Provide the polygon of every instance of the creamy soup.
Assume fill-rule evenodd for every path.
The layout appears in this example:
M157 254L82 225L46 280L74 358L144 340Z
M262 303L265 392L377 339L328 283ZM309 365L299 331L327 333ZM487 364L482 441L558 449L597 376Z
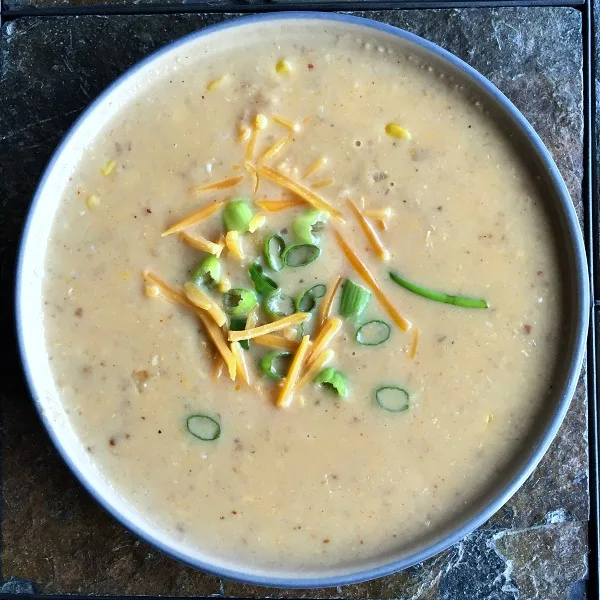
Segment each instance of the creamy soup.
M83 446L104 476L142 515L174 539L217 556L262 566L323 568L404 548L430 534L480 496L521 448L541 411L555 364L562 313L559 270L552 231L533 175L524 165L512 141L467 90L403 50L314 22L307 37L306 26L266 26L242 42L230 32L231 48L181 56L132 97L82 155L57 214L47 252L44 298L46 338L56 384Z

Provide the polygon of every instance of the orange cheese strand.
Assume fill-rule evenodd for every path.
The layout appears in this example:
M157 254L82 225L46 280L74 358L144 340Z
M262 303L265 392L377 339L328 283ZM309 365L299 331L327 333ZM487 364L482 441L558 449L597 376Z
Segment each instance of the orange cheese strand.
M277 200L273 199L264 199L255 201L255 204L264 210L268 212L274 213L291 208L305 205L304 201L296 197L294 198Z
M333 301L342 281L342 277L338 276L334 282L329 286L325 296L321 303L319 314L319 326L322 328L329 317L330 316L333 304Z
M252 339L254 343L265 347L287 351L296 351L299 345L299 342L294 340L289 340L279 335L273 334L266 334Z
M406 319L397 311L378 284L366 266L346 242L340 233L336 230L333 231L337 242L349 263L371 289L390 317L399 327L403 331L409 330L411 326L410 322Z
M285 407L289 406L293 398L293 393L301 371L304 365L306 355L309 348L310 336L306 335L303 338L295 354L275 405L279 407Z
M191 214L175 224L161 234L161 238L174 233L180 231L205 220L220 210L224 203L224 201L216 201L205 206L201 209Z
M282 137L270 147L266 150L263 153L258 159L257 162L260 163L271 159L281 152L286 145L291 141L291 135L287 135Z
M341 319L335 317L327 320L325 324L321 328L314 342L310 352L307 358L307 366L310 367L324 350L341 328L342 324Z
M337 219L341 221L345 221L341 212L330 204L317 194L308 188L284 174L263 164L259 169L258 173L275 183L287 189L303 199L317 209L328 212Z
M412 339L411 344L408 355L409 355L409 358L414 359L416 355L417 351L420 334L420 332L419 328L415 328Z
M371 225L351 200L348 198L346 202L349 208L356 218L360 226L376 254L380 259L386 262L390 260L390 254L387 249L385 249L377 234Z
M310 317L310 313L296 313L273 322L269 323L250 329L239 331L229 331L229 341L239 341L247 339L250 339L277 331L289 326L298 324L304 321Z
M242 176L238 176L230 178L210 184L193 188L190 191L195 194L198 194L206 191L219 190L229 189L238 185L243 181L244 177Z

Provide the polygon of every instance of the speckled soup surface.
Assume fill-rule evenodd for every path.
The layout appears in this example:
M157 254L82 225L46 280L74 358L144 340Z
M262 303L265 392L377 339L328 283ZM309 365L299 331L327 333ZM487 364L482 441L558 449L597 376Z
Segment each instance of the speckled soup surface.
M40 425L23 382L13 375L18 364L17 352L7 344L4 384L0 393L3 415L2 438L2 592L37 590L46 593L209 595L253 597L442 598L489 599L582 598L586 571L588 502L587 471L586 387L582 378L567 418L545 459L519 493L479 531L435 558L399 574L365 584L325 590L276 591L229 582L181 566L136 539L104 513L82 489L56 455ZM180 15L176 16L20 19L2 27L0 105L4 114L0 126L0 212L4 226L0 232L0 271L4 285L10 287L18 237L35 184L50 153L74 118L116 76L148 52L184 34L233 15ZM580 13L562 8L368 12L359 15L381 20L417 33L452 51L489 77L524 112L552 153L566 181L581 220L582 216L581 188L582 166L582 57ZM3 331L11 331L12 307L5 296L1 314Z

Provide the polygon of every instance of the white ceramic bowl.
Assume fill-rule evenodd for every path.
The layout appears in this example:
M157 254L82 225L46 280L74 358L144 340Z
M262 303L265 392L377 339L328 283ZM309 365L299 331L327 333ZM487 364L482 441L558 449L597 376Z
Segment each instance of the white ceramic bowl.
M79 480L110 513L132 531L167 554L194 567L220 575L256 584L287 587L319 587L346 584L382 576L417 563L439 552L459 540L485 521L506 502L530 474L543 455L560 426L574 391L582 361L589 314L588 280L583 242L574 209L558 170L540 139L517 109L490 82L459 59L435 45L407 32L373 21L346 16L316 13L279 13L232 20L189 35L153 54L129 70L97 98L75 123L55 152L39 184L23 234L18 267L16 298L18 334L23 363L31 391L43 421L56 447ZM547 418L531 435L532 445L514 458L509 470L497 478L494 487L452 521L412 547L400 547L395 553L337 567L298 572L254 567L232 561L227 562L176 542L148 521L123 499L98 470L71 427L52 376L44 336L41 298L46 245L57 209L68 179L86 146L129 99L163 74L175 57L231 43L231 29L236 28L235 44L242 48L247 35L255 25L282 21L324 23L332 29L354 30L364 38L401 48L425 59L430 64L449 73L458 81L473 88L495 117L503 121L540 176L564 262L569 337L563 341L564 362L554 381L555 394L547 407Z

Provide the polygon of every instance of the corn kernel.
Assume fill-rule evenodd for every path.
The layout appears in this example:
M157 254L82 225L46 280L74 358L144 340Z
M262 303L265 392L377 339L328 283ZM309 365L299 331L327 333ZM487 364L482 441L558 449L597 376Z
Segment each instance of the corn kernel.
M248 229L250 233L253 233L264 225L266 221L266 216L263 214L257 214L251 219L248 225Z
M231 283L229 279L225 276L223 276L219 282L218 284L218 288L221 293L225 293L231 289Z
M398 124L393 122L387 124L385 128L385 132L392 137L399 139L409 140L413 139L411 135L406 129L402 127Z
M160 295L160 288L156 285L152 284L148 284L145 286L145 290L146 296L151 297L156 297Z
M109 176L115 170L116 166L116 161L112 160L110 160L102 167L101 171L104 176Z
M249 127L243 123L239 123L237 127L237 140L241 142L246 140L250 137L251 133L251 131L250 127Z
M95 195L91 195L87 197L86 202L87 207L91 210L92 210L98 207L100 203L100 198Z
M225 76L222 76L209 82L206 86L206 91L213 91L213 90L218 88L219 87L225 82L226 78Z
M266 128L268 124L268 120L266 116L262 114L257 114L255 118L254 122L256 129L261 130Z
M277 62L276 67L276 72L280 74L286 74L290 73L293 69L291 63L290 63L285 59L281 59Z

